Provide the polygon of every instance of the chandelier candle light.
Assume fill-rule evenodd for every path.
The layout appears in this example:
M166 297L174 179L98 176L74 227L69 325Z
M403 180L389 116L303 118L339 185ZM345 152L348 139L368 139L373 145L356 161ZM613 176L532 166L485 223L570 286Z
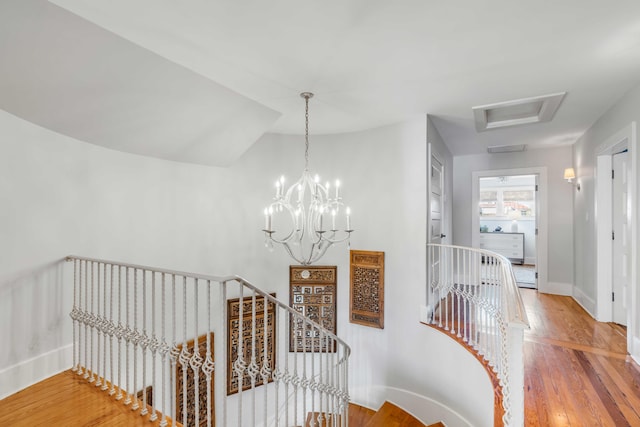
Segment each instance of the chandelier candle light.
M302 265L309 265L319 260L333 244L349 240L351 232L350 208L344 208L340 192L340 181L336 180L332 189L329 182L322 186L318 175L312 176L308 169L309 159L309 99L314 95L309 92L304 92L299 95L305 99L305 166L302 176L285 191L285 179L283 175L275 182L276 192L272 203L264 210L265 220L265 246L273 251L273 243L281 244L292 258Z

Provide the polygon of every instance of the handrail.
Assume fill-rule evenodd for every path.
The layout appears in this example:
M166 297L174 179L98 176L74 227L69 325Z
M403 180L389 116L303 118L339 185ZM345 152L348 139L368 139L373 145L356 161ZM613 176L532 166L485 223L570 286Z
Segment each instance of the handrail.
M427 304L430 309L430 324L461 341L482 360L486 361L487 365L497 377L502 394L503 415L495 419L496 425L521 425L524 421L523 414L524 408L522 356L523 330L529 326L526 313L509 260L503 256L487 250L451 245L428 244L428 269Z
M213 282L224 283L232 281L236 281L266 297L271 302L286 310L291 314L295 316L300 316L300 314L288 305L260 289L242 277L237 275L218 276L167 269L152 267L143 265L126 263L95 258L69 255L64 258L68 263L75 259L79 260L120 266L129 268L185 277L201 280L209 280ZM350 346L343 340L317 323L307 318L306 322L313 324L324 331L330 337L347 348L348 352L347 357L350 356L351 350Z
M303 425L309 413L320 424L325 421L335 426L346 426L349 396L348 389L348 359L352 349L333 333L239 276L214 276L71 255L64 258L73 264L73 307L70 315L73 321L73 371L144 415L164 426L171 420L190 425L206 421L206 425L242 425ZM289 345L294 332L301 335L301 345ZM153 403L148 400L147 389L153 387ZM141 398L134 393L141 388Z

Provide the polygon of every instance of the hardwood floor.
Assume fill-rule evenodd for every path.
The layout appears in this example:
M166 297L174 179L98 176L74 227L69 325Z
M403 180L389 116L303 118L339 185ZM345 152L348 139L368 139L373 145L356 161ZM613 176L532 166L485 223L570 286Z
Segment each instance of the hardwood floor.
M640 426L640 367L626 355L626 329L616 324L596 322L570 297L541 294L533 290L521 289L531 327L525 334L524 352L525 374L525 426Z
M0 426L24 427L47 426L143 426L147 427L159 425L159 421L153 422L148 421L149 415L141 416L139 411L132 411L131 406L127 406L80 378L74 373L69 370L49 378L0 401Z

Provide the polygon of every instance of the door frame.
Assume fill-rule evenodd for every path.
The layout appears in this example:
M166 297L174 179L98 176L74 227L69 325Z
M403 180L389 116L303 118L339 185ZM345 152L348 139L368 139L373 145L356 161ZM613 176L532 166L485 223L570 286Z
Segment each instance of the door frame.
M611 231L613 227L613 219L610 207L612 202L611 183L612 155L620 149L628 148L631 159L631 169L629 177L629 203L631 207L630 229L631 241L631 274L629 283L630 293L627 302L627 346L629 353L633 354L633 338L636 332L638 301L637 270L638 243L637 230L637 204L638 200L636 190L637 157L636 124L635 120L610 137L596 148L596 170L595 177L596 183L595 206L596 218L594 222L596 241L596 319L605 322L610 322L613 318L613 308L611 303L612 283L612 261L613 252L612 248Z
M537 207L539 218L536 225L538 229L538 236L536 244L536 264L538 275L537 287L538 291L545 293L558 293L565 294L563 290L549 289L548 282L548 248L547 250L548 242L547 183L547 167L530 167L528 168L502 169L478 171L472 171L472 209L474 210L472 214L472 247L479 248L479 238L480 220L477 209L479 202L479 179L484 177L501 176L530 175L538 175L538 192L539 202Z

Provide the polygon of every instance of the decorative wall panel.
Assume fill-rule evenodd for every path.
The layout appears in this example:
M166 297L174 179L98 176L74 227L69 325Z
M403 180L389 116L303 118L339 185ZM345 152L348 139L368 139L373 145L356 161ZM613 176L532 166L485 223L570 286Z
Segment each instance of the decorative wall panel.
M290 306L295 310L335 334L337 330L336 319L336 280L337 266L290 266ZM303 352L335 352L335 342L319 335L319 331L301 320L297 320L290 316L290 351Z
M350 268L350 322L367 326L384 329L384 252L364 251L357 251L353 250L349 252L351 257Z
M186 403L187 401L187 425L191 426L195 426L195 386L193 369L187 365L186 370L187 374L186 378L187 390ZM184 374L181 363L176 362L176 421L182 423L184 410L183 403L184 399L183 378ZM199 385L199 427L207 426L207 383L205 374L200 370L198 381ZM199 354L202 359L205 359L207 351L207 334L198 337L198 344ZM212 372L211 377L210 395L212 403L214 400L214 378L215 372ZM210 341L211 359L214 360L214 335L212 331L210 335ZM194 344L194 340L187 341L187 349L190 355L193 355ZM215 420L214 408L212 404L211 415L213 420ZM180 344L176 347L181 351L184 345Z
M237 393L239 389L240 378L234 368L234 364L239 356L239 348L240 338L242 342L242 358L246 367L242 380L242 390L252 388L252 381L255 386L263 385L265 377L268 383L274 381L271 373L276 365L275 339L276 335L275 303L267 303L267 317L265 326L265 297L255 296L255 338L252 333L253 315L253 306L254 300L252 296L244 296L242 307L242 321L240 321L240 299L234 299L228 300L228 309L227 313L228 321L227 376L227 395ZM255 357L255 367L249 368ZM253 345L255 340L255 355L253 351ZM265 341L266 343L266 355L265 352ZM266 374L264 378L261 374Z

